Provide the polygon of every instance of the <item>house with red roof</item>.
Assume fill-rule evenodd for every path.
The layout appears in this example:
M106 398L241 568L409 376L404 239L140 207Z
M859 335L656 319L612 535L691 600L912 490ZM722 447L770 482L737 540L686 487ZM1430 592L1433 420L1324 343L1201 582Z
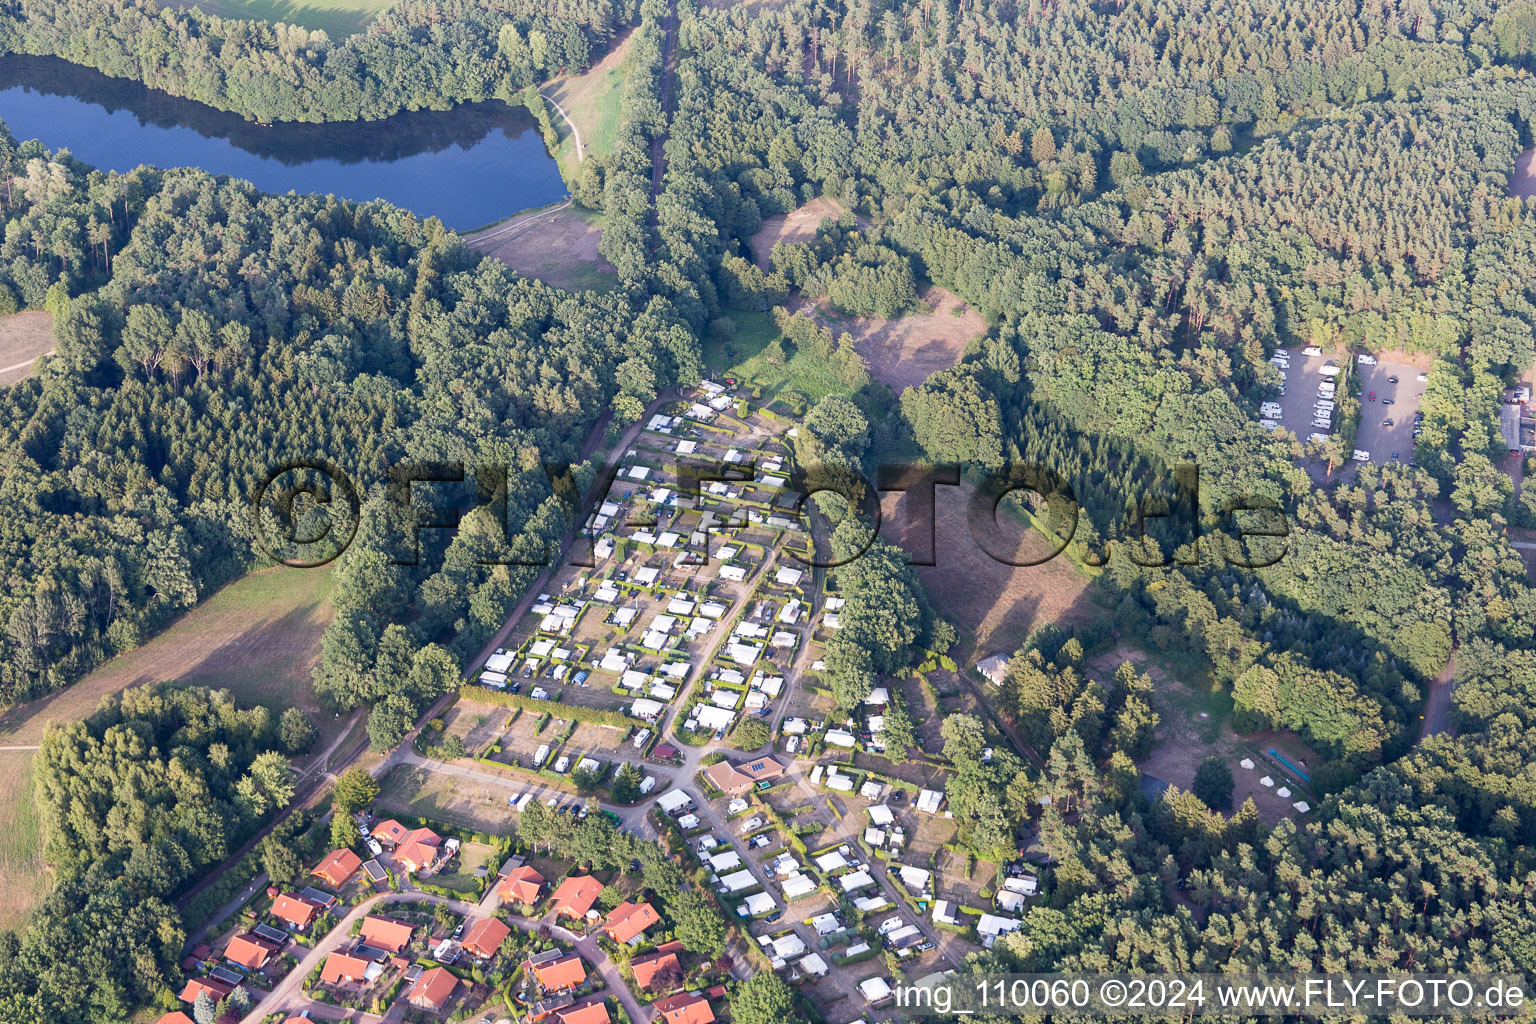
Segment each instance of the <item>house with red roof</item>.
M411 830L395 819L389 819L376 824L370 832L370 837L391 848L401 845Z
M536 904L546 881L539 872L529 866L522 866L514 869L505 876L498 885L497 894L502 903L515 902L531 906Z
M603 923L603 931L614 942L622 945L638 940L648 928L660 922L659 915L649 903L625 902L611 912Z
M406 872L418 872L429 868L436 861L442 840L435 832L427 828L419 828L405 834L402 841L395 849L394 859Z
M319 913L319 909L314 904L289 894L279 894L275 899L270 912L273 917L295 929L301 931L307 930Z
M630 965L637 986L646 989L654 989L653 983L658 975L670 968L676 968L680 980L683 975L682 965L677 954L683 949L680 942L669 942L659 947L654 953L632 960Z
M463 948L473 955L481 959L487 959L496 955L502 942L511 934L511 928L495 917L490 917L481 921L468 931L463 941Z
M349 849L339 849L332 851L311 873L320 878L333 888L339 889L345 885L361 866L361 858Z
M156 1024L195 1024L192 1018L180 1011L174 1011L164 1015L156 1021Z
M437 967L423 973L407 993L407 1001L413 1006L424 1009L435 1010L442 1010L451 998L458 984L458 979L443 967Z
M657 1021L664 1021L668 1024L713 1024L715 1016L707 999L694 993L680 993L657 1001L653 1004L657 1012Z
M550 906L559 915L583 918L592 907L603 888L602 883L592 876L567 876L551 895Z
M260 970L277 950L272 945L249 935L240 935L231 939L223 955L226 960L248 970Z
M328 957L323 967L320 980L326 984L353 983L360 983L366 980L366 972L370 965L369 961L340 952L333 952Z
M775 780L784 774L785 767L771 758L759 758L737 766L723 760L706 768L703 773L715 787L728 796L737 797L744 795L758 782Z
M584 964L579 954L550 950L524 961L522 968L525 976L532 975L543 993L548 994L579 988L587 979Z
M233 986L212 977L199 977L189 979L179 995L181 1001L191 1004L195 1003L199 995L206 991L211 999L216 1003L227 997L233 990Z
M360 936L366 945L392 953L398 953L408 946L413 933L413 926L393 919L370 915L363 919L360 930Z
M611 1019L606 1006L600 999L558 1011L555 1016L559 1024L610 1024Z

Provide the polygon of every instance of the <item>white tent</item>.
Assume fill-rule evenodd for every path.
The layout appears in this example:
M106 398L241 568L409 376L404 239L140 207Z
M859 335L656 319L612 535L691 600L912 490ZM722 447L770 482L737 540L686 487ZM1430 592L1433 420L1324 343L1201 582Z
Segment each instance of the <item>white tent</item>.
M1276 795L1282 798L1289 798L1292 794L1291 790L1288 787L1282 786L1276 790Z
M1255 762L1250 758L1244 757L1239 763L1241 768L1248 770L1253 770L1255 767Z
M1274 787L1275 783L1274 779L1272 777L1265 775L1260 781L1261 785L1270 788Z

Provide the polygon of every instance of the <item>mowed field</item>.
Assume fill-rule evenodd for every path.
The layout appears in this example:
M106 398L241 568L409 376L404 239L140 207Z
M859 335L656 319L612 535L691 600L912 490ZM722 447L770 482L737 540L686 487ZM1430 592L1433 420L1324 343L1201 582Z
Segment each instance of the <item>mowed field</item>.
M786 214L778 214L763 218L759 229L750 240L751 253L758 266L765 271L771 269L770 257L773 245L779 243L810 242L815 236L816 230L823 218L838 219L844 211L843 207L833 200L823 197L813 200Z
M626 30L614 40L613 45L603 59L582 75L558 78L544 86L542 93L559 104L580 133L585 158L604 157L611 153L617 139L620 123L623 76L621 65L628 52L631 30ZM569 127L556 111L551 114L561 140L554 155L567 182L571 181L577 165L575 142Z
M0 386L12 385L32 375L36 367L38 357L53 350L55 344L52 329L52 314L39 311L24 311L0 318Z
M323 30L331 40L339 40L362 30L377 13L394 5L397 0L283 0L173 0L177 6L198 8L208 14L227 19L251 19L299 25L312 30Z
M568 203L560 207L531 211L466 237L466 242L475 250L502 261L517 272L563 289L607 291L617 286L616 269L597 252L601 236L601 215Z
M871 374L899 394L908 387L920 385L933 374L956 364L968 343L984 335L987 329L985 319L953 293L931 285L920 294L922 299L934 312L924 315L908 315L892 319L850 317L837 314L823 304L816 309L817 318L837 336L847 332L854 340L856 349L868 365Z
M968 487L938 487L935 491L935 511L931 535L926 525L910 523L906 492L890 492L883 496L881 536L900 543L916 558L931 559L936 564L914 566L938 612L972 640L978 658L1000 651L1013 652L1036 625L1051 622L1067 625L1098 617L1105 613L1088 599L1089 575L1065 553L1036 566L1012 566L995 560L972 538L967 518ZM1015 561L1044 557L1054 548L1042 535L1019 526Z
M322 716L310 685L310 672L318 660L321 635L332 614L328 598L333 580L330 571L278 568L256 573L231 583L145 645L116 658L77 683L53 695L17 707L0 716L0 884L10 897L0 909L0 929L20 924L47 889L48 875L43 861L41 835L31 787L32 748L40 743L48 722L80 720L94 711L102 698L131 686L166 680L231 690L242 704L262 703L277 710L296 705L311 713L322 735L316 749L323 749L345 722Z

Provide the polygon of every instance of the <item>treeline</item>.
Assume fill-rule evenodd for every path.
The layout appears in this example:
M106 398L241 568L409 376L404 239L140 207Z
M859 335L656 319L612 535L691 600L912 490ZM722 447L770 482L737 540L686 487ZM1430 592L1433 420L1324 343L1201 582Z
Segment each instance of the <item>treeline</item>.
M269 815L287 805L295 793L293 774L282 752L278 718L264 708L238 709L228 693L161 685L131 689L106 701L87 721L49 726L33 767L48 859L59 872L58 882L20 935L0 934L0 1019L25 1024L72 1019L101 1022L126 1020L145 1003L173 1006L184 939L183 921L170 900L206 869L226 857Z
M324 32L282 23L218 18L195 8L116 0L17 0L0 7L0 52L54 56L262 122L374 120L406 110L445 109L457 103L499 98L514 103L523 87L566 73L581 73L606 47L616 28L634 19L634 4L625 0L561 0L553 4L516 0L407 0L380 13L363 32L334 42Z

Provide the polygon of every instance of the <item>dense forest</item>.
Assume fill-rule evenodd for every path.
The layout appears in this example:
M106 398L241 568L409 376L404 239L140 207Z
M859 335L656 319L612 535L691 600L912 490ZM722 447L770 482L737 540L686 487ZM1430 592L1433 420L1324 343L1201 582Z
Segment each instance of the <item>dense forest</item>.
M1536 862L1536 591L1502 527L1536 523L1536 492L1515 497L1495 423L1503 385L1531 366L1536 320L1536 201L1505 198L1516 154L1534 142L1536 6L1525 0L1282 2L795 0L771 9L677 7L678 65L663 109L665 7L404 4L349 41L138 5L23 3L6 11L5 49L61 55L266 119L378 116L407 107L506 94L600 54L615 26L635 18L614 152L584 164L572 194L606 216L602 252L620 272L618 293L565 295L478 259L437 224L382 205L275 196L185 169L104 174L7 138L0 149L4 188L0 303L56 309L62 365L0 395L5 448L2 700L45 694L151 634L222 582L266 562L242 506L250 481L277 459L332 458L366 481L401 457L507 466L505 501L452 535L422 531L420 559L401 569L413 522L370 486L344 557L315 687L332 707L369 706L374 743L391 747L504 617L534 572L490 555L541 553L570 525L569 495L552 487L541 463L574 462L605 407L628 423L668 384L698 378L701 337L730 338L732 310L772 311L788 345L829 365L852 397L821 402L807 419L800 456L850 466L894 454L993 466L1024 460L1051 466L1083 501L1067 555L1103 567L1092 586L1120 634L1194 662L1233 699L1235 727L1294 729L1316 750L1323 801L1311 822L1264 828L1253 810L1177 789L1148 802L1134 766L1153 742L1152 681L1127 667L1099 682L1084 665L1110 628L1040 629L1012 657L996 708L1045 764L981 747L987 723L957 714L942 726L961 844L997 857L1034 829L1052 858L1044 902L970 969L1536 969L1529 936ZM56 816L50 838L67 878L25 938L0 945L4 967L82 919L79 876L164 920L162 948L134 951L146 976L167 976L176 920L158 900L204 861L174 809L104 798L77 748L142 749L167 773L212 761L203 731L165 757L164 710L121 711L147 725L51 734L44 800L97 793L84 817ZM1432 356L1414 462L1347 471L1344 439L1317 444L1259 428L1257 406L1279 388L1268 354L1307 342L1408 350ZM850 627L825 659L838 704L853 707L876 681L954 640L895 548L881 541L840 572ZM851 345L784 307L795 292L860 316L911 311L926 282L950 288L989 322L956 366L899 395L880 394ZM88 997L42 975L2 993L18 1020L39 1020L73 997L93 1021L117 1021L156 984L108 986ZM1247 568L1224 510L1250 498L1270 502L1292 526L1283 560ZM1139 509L1187 462L1199 466L1198 540L1171 520L1132 545ZM807 242L751 253L761 220L823 195L849 211ZM204 782L234 822L254 821L262 792L242 779L266 741L254 722L232 761ZM143 886L126 849L86 840L95 814L168 854L161 884ZM1417 740L1427 687L1455 655L1455 735ZM561 836L532 816L525 839L602 863L600 826ZM638 847L652 888L683 898L671 871ZM834 546L862 547L861 525L847 521ZM652 147L661 142L666 172L652 198Z
M55 56L263 122L375 120L406 110L445 109L457 103L499 98L510 102L526 87L561 74L585 71L594 53L601 55L616 27L633 19L634 6L602 0L493 0L407 0L380 13L363 32L342 40L330 40L325 32L282 23L218 18L196 8L118 0L20 0L0 6L0 52Z

